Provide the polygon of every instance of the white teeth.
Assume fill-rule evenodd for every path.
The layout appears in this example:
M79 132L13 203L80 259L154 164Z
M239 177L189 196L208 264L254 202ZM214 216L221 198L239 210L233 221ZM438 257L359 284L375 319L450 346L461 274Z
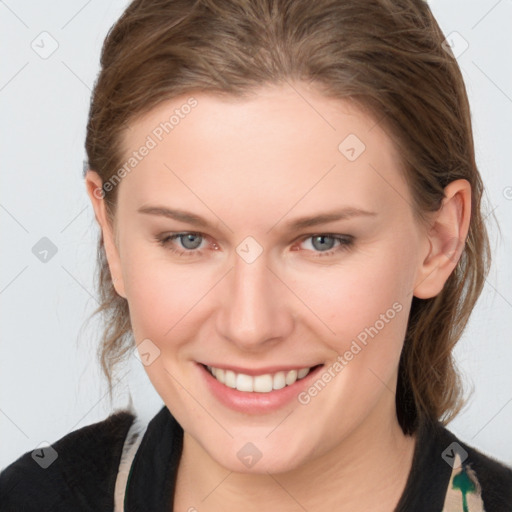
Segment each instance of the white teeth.
M218 381L227 386L234 389L245 392L256 392L265 393L281 389L294 383L298 380L303 378L309 374L311 368L303 368L298 370L280 371L274 374L268 374L253 376L213 367L207 366L207 368L210 372Z
M280 371L275 374L273 378L273 389L277 390L280 389L284 388L286 385L285 377L285 373L284 371Z
M308 368L303 368L298 371L298 379L304 378L309 372L311 370Z
M253 391L258 392L268 392L272 391L273 387L273 377L269 373L264 375L257 376L252 379L254 382L253 387Z
M297 370L291 370L286 374L285 381L287 385L291 385L292 384L297 380L298 374Z
M253 391L254 383L254 379L250 376L243 374L237 374L236 379L236 389L240 391L251 392Z
M236 387L236 375L233 371L229 370L225 370L225 379L224 384L229 387L235 389Z

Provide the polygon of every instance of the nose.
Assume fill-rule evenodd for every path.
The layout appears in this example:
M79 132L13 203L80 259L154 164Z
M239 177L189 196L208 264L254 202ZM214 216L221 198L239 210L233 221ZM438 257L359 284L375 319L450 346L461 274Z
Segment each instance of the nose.
M264 253L250 264L237 254L234 255L234 267L224 280L223 299L218 317L217 327L221 336L244 351L252 351L267 350L271 346L287 338L291 333L294 327L294 316L291 310L294 303L287 295L287 288L269 267Z

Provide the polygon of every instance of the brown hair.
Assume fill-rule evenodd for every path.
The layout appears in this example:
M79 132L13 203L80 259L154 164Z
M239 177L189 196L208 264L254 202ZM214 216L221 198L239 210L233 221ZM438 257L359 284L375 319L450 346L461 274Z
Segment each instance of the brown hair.
M397 145L413 199L413 209L417 218L439 209L447 183L460 178L468 179L472 188L471 223L462 255L440 294L427 300L413 297L404 346L400 359L396 404L398 420L405 434L415 432L420 418L449 422L463 407L462 384L451 355L481 291L490 265L489 241L481 212L483 185L475 161L470 109L463 79L455 58L443 47L444 36L425 1L418 0L134 0L107 34L101 54L101 69L92 95L86 141L88 167L96 171L105 183L123 163L122 138L125 127L163 101L195 91L242 96L264 85L298 80L316 85L326 96L353 101L377 120ZM114 291L100 232L97 283L101 303L93 315L101 312L106 323L98 354L112 394L112 370L134 346L127 301ZM114 220L117 189L103 192L109 219Z

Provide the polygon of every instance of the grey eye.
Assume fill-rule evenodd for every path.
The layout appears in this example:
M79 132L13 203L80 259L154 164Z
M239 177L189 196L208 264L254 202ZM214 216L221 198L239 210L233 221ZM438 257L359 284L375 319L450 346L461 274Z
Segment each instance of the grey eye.
M311 237L313 247L318 250L322 251L323 250L329 250L333 248L336 241L334 237L331 236L321 235Z
M190 233L186 234L184 234L179 236L181 242L184 248L189 249L195 249L201 245L202 239L201 235Z

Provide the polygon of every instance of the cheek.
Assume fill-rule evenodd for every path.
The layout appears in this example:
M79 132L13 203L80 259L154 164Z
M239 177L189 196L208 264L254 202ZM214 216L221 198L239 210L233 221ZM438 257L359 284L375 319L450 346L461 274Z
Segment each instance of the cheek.
M400 255L397 244L380 244L373 252L346 259L347 263L321 269L315 273L305 274L295 278L294 288L299 296L306 298L305 303L316 315L308 314L301 317L309 325L310 329L322 335L321 340L336 353L344 356L352 368L372 367L389 376L389 372L397 365L406 330L411 299L410 284L412 280L411 263L407 256Z
M381 314L393 317L396 310L401 308L397 304L405 307L406 300L411 300L407 296L407 287L403 284L410 279L399 274L408 272L402 265L400 269L382 258L375 258L375 261L329 267L321 272L312 273L299 277L294 280L295 289L299 291L298 295L306 298L305 302L334 332L355 335L354 329L360 329L373 324L379 319Z
M212 276L198 266L194 265L180 265L172 264L164 258L159 259L151 258L142 251L127 252L123 266L123 272L132 325L137 342L144 338L154 339L156 343L161 343L172 338L187 325L187 321L194 315L194 309L213 285Z

